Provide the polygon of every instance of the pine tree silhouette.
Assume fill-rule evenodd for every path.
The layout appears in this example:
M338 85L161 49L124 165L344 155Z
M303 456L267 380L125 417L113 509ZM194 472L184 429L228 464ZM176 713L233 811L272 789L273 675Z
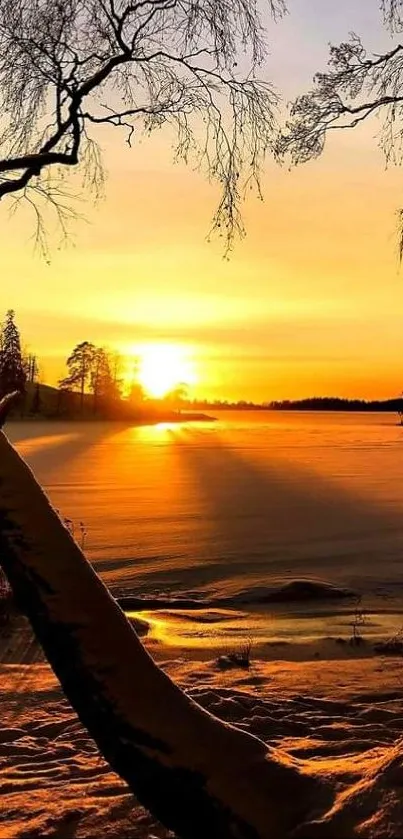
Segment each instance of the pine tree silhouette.
M21 349L20 333L15 323L15 314L13 310L9 310L6 315L5 321L2 328L0 346L0 398L13 391L19 391L23 393L25 391L26 375Z

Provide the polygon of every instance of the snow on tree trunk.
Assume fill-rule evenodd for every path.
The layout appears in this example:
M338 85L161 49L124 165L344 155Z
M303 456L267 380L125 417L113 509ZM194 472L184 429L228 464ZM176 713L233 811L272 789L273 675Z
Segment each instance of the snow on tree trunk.
M257 739L216 719L184 694L152 660L127 619L63 524L31 472L4 435L0 431L0 559L21 608L26 614L67 697L109 764L124 779L140 801L165 825L186 839L278 839L286 835L312 811L317 800L317 781L305 774L298 762L284 757Z

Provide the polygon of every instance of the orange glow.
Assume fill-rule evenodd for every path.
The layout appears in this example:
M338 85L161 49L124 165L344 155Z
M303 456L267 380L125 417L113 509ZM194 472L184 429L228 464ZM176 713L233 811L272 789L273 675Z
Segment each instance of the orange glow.
M188 386L195 383L196 377L193 365L182 348L173 344L153 344L142 348L140 352L139 380L148 395L155 398L162 398L175 388L183 384Z
M288 167L276 167L268 160L263 179L264 204L250 196L244 208L248 238L236 245L229 262L223 259L222 240L205 241L219 192L191 167L172 166L171 138L162 131L130 149L114 129L102 136L105 168L109 174L105 200L94 209L78 188L89 224L78 222L70 227L76 246L58 250L58 238L50 232L51 264L32 255L32 219L27 209L9 219L3 210L2 271L6 280L0 285L0 318L9 306L15 308L24 343L38 357L43 382L53 385L66 374L65 361L76 344L85 340L115 350L127 358L127 390L133 380L133 358L145 355L141 379L149 395L159 396L182 381L190 384L193 398L268 400L332 395L363 398L389 398L402 391L402 343L403 285L396 252L396 208L401 206L401 177L393 167L386 171L374 138L380 127L376 121L344 134L334 131L320 160L288 172ZM310 87L313 73L325 67L327 41L340 42L349 31L358 30L366 43L382 43L385 36L375 1L372 25L360 4L339 0L330 16L326 4L317 3L308 22L301 2L275 30L268 73L287 102ZM196 365L197 377L187 365Z

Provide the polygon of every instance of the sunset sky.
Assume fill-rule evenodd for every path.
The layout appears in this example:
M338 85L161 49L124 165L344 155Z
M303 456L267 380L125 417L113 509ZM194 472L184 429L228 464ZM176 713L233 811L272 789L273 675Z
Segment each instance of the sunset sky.
M376 119L358 131L334 135L322 159L290 173L268 161L264 178L264 204L252 198L244 208L248 237L237 245L229 263L223 260L221 241L205 241L218 193L200 175L181 165L171 165L170 136L162 134L128 148L122 135L112 131L101 134L108 177L105 201L96 208L87 203L78 208L87 218L72 225L73 242L64 250L53 246L50 265L33 252L28 218L20 214L9 220L6 205L1 210L2 281L0 291L0 310L14 308L26 343L40 358L43 380L54 384L63 372L63 360L76 343L83 340L110 346L129 356L160 343L178 346L193 374L191 395L262 400L319 395L389 397L403 390L403 270L399 272L396 245L396 211L403 203L403 170L386 170L374 138L380 128ZM289 100L309 87L314 72L325 67L329 41L340 42L353 30L361 34L367 46L378 52L390 43L381 24L378 0L289 0L290 15L278 25L269 22L270 58L265 72Z

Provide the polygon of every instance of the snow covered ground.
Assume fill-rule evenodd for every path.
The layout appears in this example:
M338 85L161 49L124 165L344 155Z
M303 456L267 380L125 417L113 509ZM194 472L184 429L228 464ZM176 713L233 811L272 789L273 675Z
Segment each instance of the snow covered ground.
M274 663L255 663L249 672L233 671L222 673L210 662L193 663L179 659L163 664L169 673L211 712L254 733L264 740L328 773L334 772L335 792L339 791L339 807L347 810L338 825L337 837L398 837L402 836L403 810L401 795L403 762L396 746L402 733L403 703L402 661L369 659L346 662ZM0 836L4 839L37 839L41 837L127 839L165 838L169 835L134 800L122 781L109 770L63 697L47 664L37 663L29 665L0 665L1 713L0 738ZM362 784L358 800L356 784Z

